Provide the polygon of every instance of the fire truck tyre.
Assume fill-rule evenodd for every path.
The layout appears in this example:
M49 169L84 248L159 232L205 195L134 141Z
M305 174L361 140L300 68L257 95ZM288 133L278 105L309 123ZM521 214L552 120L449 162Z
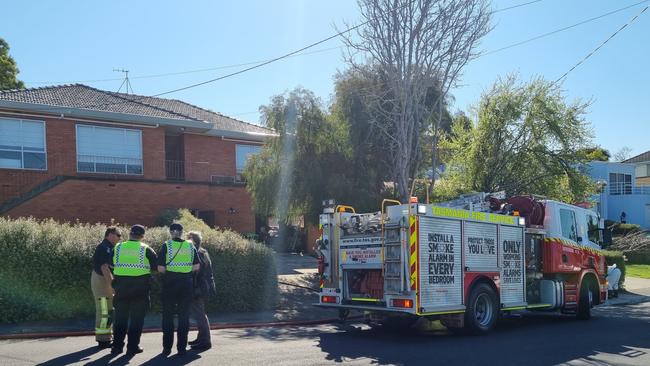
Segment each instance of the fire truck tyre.
M465 313L465 330L470 334L480 335L488 333L495 325L498 317L498 305L496 293L489 284L480 283L474 286L470 294L468 303Z
M588 280L584 280L581 287L579 296L580 296L578 307L576 314L577 319L587 320L591 318L591 308L593 307L594 299L594 292L593 287L589 284L592 283Z
M339 322L343 323L344 322L348 319L350 312L350 310L348 309L339 309L338 314L338 318Z

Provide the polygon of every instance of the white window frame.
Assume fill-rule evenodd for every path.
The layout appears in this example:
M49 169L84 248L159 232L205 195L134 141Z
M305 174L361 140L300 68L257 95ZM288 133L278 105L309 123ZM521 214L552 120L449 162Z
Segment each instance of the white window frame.
M76 169L77 173L88 174L100 174L104 175L108 174L113 175L119 175L144 176L144 147L142 142L143 138L142 130L136 129L131 129L118 127L114 127L100 126L88 124L76 124L75 131L76 155ZM97 161L94 162L94 171L80 171L79 168L79 127L90 127L94 130L98 128L105 129L112 129L116 130L138 132L140 139L140 149L141 173L129 173L127 164L125 164L125 173L115 172L97 172ZM113 157L112 158L120 159L121 158Z
M15 118L0 116L0 120L8 120L19 121L21 130L23 122L32 122L41 123L43 126L43 146L45 158L45 169L29 168L24 168L24 160L24 146L21 145L21 149L12 149L0 148L0 151L17 152L21 153L21 168L11 167L4 167L0 166L0 169L24 170L37 171L48 171L48 167L47 140L46 138L47 134L45 121L41 120ZM27 151L28 153L34 151Z

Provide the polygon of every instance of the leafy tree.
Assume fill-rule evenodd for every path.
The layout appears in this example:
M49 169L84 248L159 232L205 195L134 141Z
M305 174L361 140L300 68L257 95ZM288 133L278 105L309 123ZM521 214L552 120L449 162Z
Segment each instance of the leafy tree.
M596 146L582 149L578 151L578 153L584 155L584 158L589 161L609 161L611 156L609 151L601 147Z
M524 85L511 76L495 83L491 90L482 96L479 104L476 125L468 129L465 122L457 121L452 128L452 133L443 142L448 163L447 183L458 191L480 191L491 192L505 190L508 195L529 194L539 194L565 201L580 201L593 191L593 184L580 168L587 162L586 155L579 152L591 145L591 132L584 116L588 103L577 101L567 105L557 84L538 78Z
M17 79L17 75L19 71L15 62L9 53L9 45L4 39L0 38L0 90L15 89L21 89L25 87L23 82Z
M248 189L253 199L256 212L262 215L273 215L282 221L287 222L302 215L307 223L316 223L322 208L322 199L333 198L345 202L354 195L350 194L356 188L354 182L355 176L346 174L353 156L349 141L349 131L346 125L332 118L325 112L319 100L309 91L299 88L287 94L273 97L270 104L261 108L265 125L278 133L278 137L267 142L259 155L252 157L247 163L244 173L248 182Z

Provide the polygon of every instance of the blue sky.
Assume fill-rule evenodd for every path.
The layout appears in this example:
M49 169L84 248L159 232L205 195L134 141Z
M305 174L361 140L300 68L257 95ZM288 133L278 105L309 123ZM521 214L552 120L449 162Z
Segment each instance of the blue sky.
M21 70L19 77L33 87L66 82L81 82L98 88L117 91L120 84L119 75L111 70L118 67L129 69L135 94L151 95L220 76L244 67L234 67L162 77L137 78L146 75L188 71L246 63L273 58L333 34L335 25L342 26L344 21L353 23L359 18L356 3L351 0L315 1L311 0L169 1L25 1L10 1L4 4L0 35L10 43L11 51ZM649 150L650 118L646 110L650 97L650 9L569 76L562 85L568 97L594 100L587 118L592 123L597 143L613 152L624 146L632 147L633 155ZM315 47L316 53L290 58L235 77L167 96L182 100L251 122L259 122L258 106L268 103L271 96L301 86L313 90L327 104L333 91L333 76L346 67L342 60L339 39ZM461 80L463 86L454 90L454 109L467 111L498 76L517 72L524 81L538 75L555 80L650 2L629 9L555 35L504 51L484 56L468 65ZM489 51L635 3L640 0L544 0L533 4L494 14L494 30L481 42L481 49ZM498 9L523 3L528 0L494 0L492 7Z

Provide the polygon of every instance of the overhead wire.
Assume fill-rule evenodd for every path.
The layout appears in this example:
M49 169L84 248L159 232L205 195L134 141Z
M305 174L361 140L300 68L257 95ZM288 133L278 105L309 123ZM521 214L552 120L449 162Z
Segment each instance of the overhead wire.
M613 33L599 45L590 52L577 63L561 76L552 83L556 84L566 77L574 70L581 65L597 52L604 46L613 38L640 17L644 12L650 8L650 5L646 5L646 7L644 8L633 17L624 24Z

